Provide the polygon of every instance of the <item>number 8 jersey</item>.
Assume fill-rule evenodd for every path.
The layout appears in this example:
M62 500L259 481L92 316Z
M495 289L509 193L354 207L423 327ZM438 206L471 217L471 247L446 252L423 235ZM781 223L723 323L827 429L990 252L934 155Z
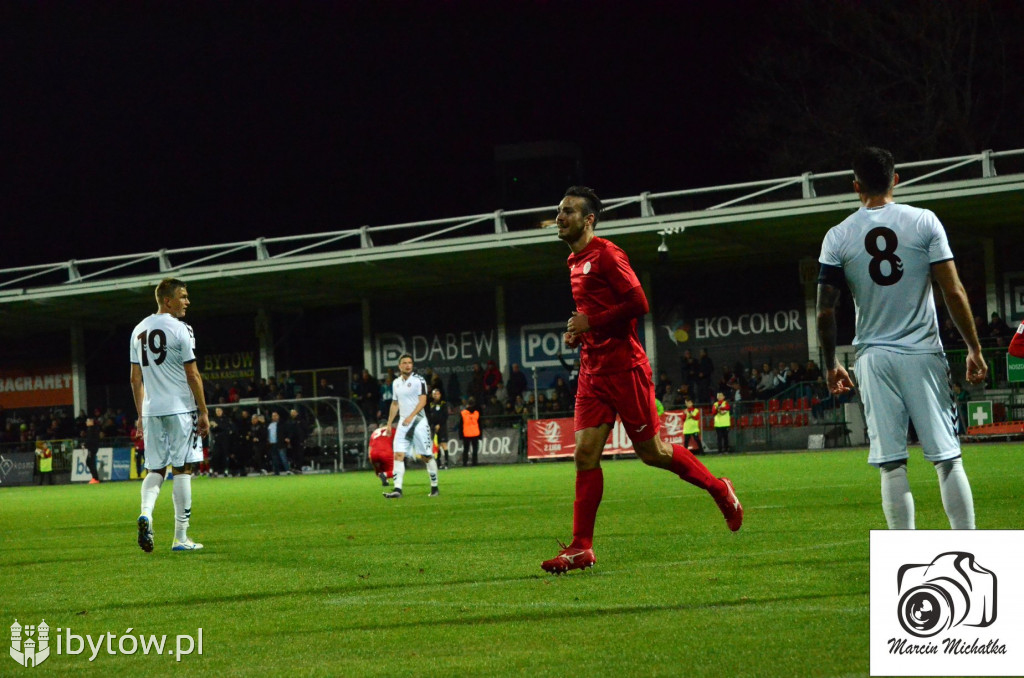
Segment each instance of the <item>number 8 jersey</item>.
M194 333L189 325L168 313L152 314L139 323L132 332L130 347L130 362L141 366L145 389L142 416L161 416L195 411L197 407L185 375L184 364L196 361Z
M954 258L943 227L933 212L899 203L888 203L875 209L862 207L828 232L824 239L819 261L823 265L841 268L854 298L856 314L856 334L853 344L857 351L875 346L905 353L929 353L942 351L937 314L931 284L930 265Z

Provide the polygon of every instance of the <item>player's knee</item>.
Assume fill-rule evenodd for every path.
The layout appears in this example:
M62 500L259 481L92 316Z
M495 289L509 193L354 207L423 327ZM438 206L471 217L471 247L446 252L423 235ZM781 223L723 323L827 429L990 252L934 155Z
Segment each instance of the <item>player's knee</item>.
M174 475L188 474L191 475L194 470L194 463L186 463L180 467L172 467Z
M574 455L575 463L577 470L591 470L599 467L600 463L600 450L593 450L583 446L577 445Z
M666 456L671 459L671 449L668 445L663 445L661 440L656 435L654 438L644 441L638 443L634 441L634 449L638 457L644 464L653 466L664 467Z
M894 474L906 474L907 460L901 460L880 464L879 469L882 476L888 476Z

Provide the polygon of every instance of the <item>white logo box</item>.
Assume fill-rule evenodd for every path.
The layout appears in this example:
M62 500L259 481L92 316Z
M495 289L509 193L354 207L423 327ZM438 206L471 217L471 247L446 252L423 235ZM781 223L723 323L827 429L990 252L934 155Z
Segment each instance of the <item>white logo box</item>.
M1024 531L1018 530L872 530L870 536L870 676L1024 676Z

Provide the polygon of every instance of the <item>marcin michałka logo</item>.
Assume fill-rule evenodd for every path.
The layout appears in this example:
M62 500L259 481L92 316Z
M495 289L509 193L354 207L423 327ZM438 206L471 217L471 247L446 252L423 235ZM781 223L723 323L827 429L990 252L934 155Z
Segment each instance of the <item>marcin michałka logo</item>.
M1016 530L871 530L870 541L870 676L1024 676L1024 578L1018 574L1024 557L1024 532Z
M897 579L899 598L897 613L900 624L909 634L922 638L930 638L945 630L961 625L986 628L996 620L997 576L977 563L973 554L962 552L948 552L936 556L929 564L906 564L899 569Z

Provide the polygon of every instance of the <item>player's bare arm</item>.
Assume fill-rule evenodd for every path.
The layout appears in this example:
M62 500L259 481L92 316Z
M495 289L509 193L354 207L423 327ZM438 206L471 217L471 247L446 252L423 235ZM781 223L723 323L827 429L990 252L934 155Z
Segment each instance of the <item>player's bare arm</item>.
M988 372L988 367L981 353L981 348L968 299L953 261L948 260L931 265L931 274L940 289L950 316L965 342L968 349L966 364L966 377L969 383L980 383L986 379Z
M390 408L387 422L386 431L384 435L390 436L393 426L393 422L398 414L398 405L396 400L392 400Z
M427 401L427 397L425 394L421 394L418 399L418 402L416 407L410 415L403 421L403 425L407 426L411 424L419 413L426 407Z
M140 365L132 363L130 373L130 381L137 410L137 415L136 428L141 436L143 432L143 421L142 414L145 391L142 370Z
M836 344L837 326L835 316L835 308L840 298L840 290L834 286L826 283L820 283L818 287L817 302L817 328L819 341L824 355L824 366L826 370L826 380L830 392L837 395L848 391L853 387L853 383L848 373L838 362L836 358Z
M208 412L204 391L202 378L198 370L197 364L193 361L184 365L187 382L197 405L198 414L197 423L197 432L200 437L204 437L208 435L210 427Z

